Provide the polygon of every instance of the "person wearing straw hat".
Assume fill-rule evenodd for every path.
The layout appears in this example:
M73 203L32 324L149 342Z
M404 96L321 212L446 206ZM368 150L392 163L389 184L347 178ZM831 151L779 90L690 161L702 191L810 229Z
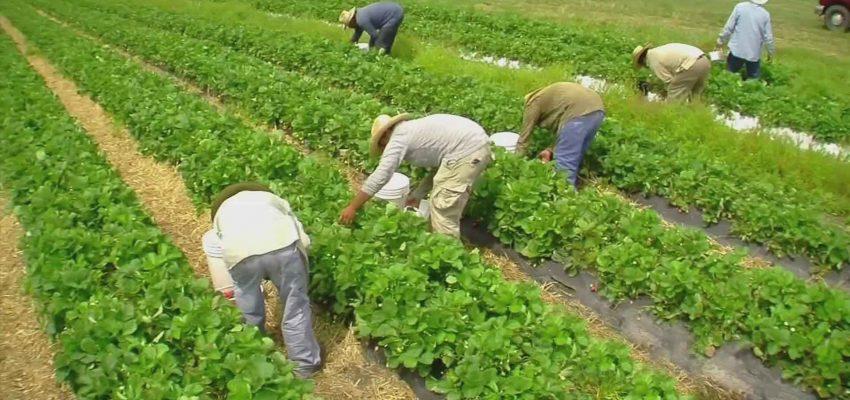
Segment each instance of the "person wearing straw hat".
M596 92L578 84L569 82L559 82L534 91L525 96L525 109L522 129L517 145L517 153L525 154L528 139L536 126L551 130L557 133L557 139L554 148L547 148L538 155L545 162L555 159L557 168L568 174L568 181L576 188L577 178L584 156L605 118L604 104L601 97Z
M265 326L265 306L261 286L263 280L270 280L277 288L283 308L281 328L289 359L296 365L295 374L305 378L314 374L321 366L320 348L313 331L311 305L308 295L308 269L307 250L311 242L299 221L292 211L288 202L277 196L265 185L253 182L243 182L228 186L214 197L211 207L213 230L220 240L225 263L235 284L235 303L242 312L246 323L257 327L262 331Z
M764 6L769 0L751 0L737 4L717 39L717 49L721 49L724 44L728 43L729 53L727 57L727 68L729 72L738 73L745 68L744 79L758 79L761 74L761 61L762 49L766 47L768 54L768 62L772 62L776 50L770 15Z
M647 67L662 81L667 85L667 100L674 101L691 101L697 99L702 93L707 85L711 71L711 63L706 54L700 49L690 45L678 43L673 43L653 48L651 45L639 46L633 51L633 63L636 68Z
M387 54L391 52L396 36L404 18L404 10L399 4L391 2L379 2L360 8L353 8L341 12L339 19L344 28L354 29L354 33L351 39L351 43L358 43L364 31L370 35L369 48L378 48Z
M470 195L473 184L484 171L491 160L489 139L484 129L475 122L461 116L438 114L412 120L408 114L401 114L394 117L380 115L373 122L370 143L370 154L374 157L380 156L379 165L364 183L359 191L340 215L340 223L350 224L354 221L357 211L387 183L404 160L415 166L432 169L430 173L408 198L407 205L417 204L430 191L430 220L433 231L460 238L460 219Z

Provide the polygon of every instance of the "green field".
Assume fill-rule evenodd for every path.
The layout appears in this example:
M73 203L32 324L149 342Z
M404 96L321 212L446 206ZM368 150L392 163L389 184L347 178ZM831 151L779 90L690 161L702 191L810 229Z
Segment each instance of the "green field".
M48 73L30 67L39 56L113 118L146 157L178 172L196 208L205 211L212 196L234 181L263 181L290 202L312 238L310 299L321 304L321 317L352 328L365 345L381 348L387 358L380 369L416 372L431 390L453 399L738 399L733 392L754 387L842 400L850 393L850 287L835 278L850 269L850 163L760 135L739 133L714 120L717 112L740 110L775 125L817 130L819 137L849 143L850 100L839 75L822 72L848 66L848 35L824 30L808 2L771 1L780 54L764 83L744 84L718 69L706 99L688 105L648 102L633 86L641 76L628 63L633 43L682 41L710 48L734 3L730 1L655 2L404 0L408 13L392 58L356 49L334 19L349 0L150 0L128 3L105 0L11 0L0 5L6 35L0 41L0 61L10 78L0 82L0 137L0 187L27 233L19 244L28 267L29 290L57 343L55 373L81 398L315 399L313 385L294 376L278 342L241 323L238 311L193 272L183 246L176 245L129 178L119 174L86 132L86 114L73 113L55 98ZM467 234L462 242L428 231L425 219L386 204L371 201L353 226L339 224L339 214L360 178L376 165L367 145L373 118L381 113L449 113L470 117L491 133L519 128L525 92L554 81L574 79L577 74L601 76L615 84L602 92L608 116L587 155L578 192L551 165L499 150L472 193L465 215L491 242L484 244ZM472 51L531 63L541 68L508 69L462 57ZM655 196L675 208L703 213L684 224L661 206L642 204L641 196ZM319 393L341 369L318 376L315 394L330 400L351 398L347 393ZM657 331L677 337L677 345L660 352ZM362 367L357 359L326 360L348 372ZM532 151L551 143L553 134L537 130ZM733 362L693 366L731 350ZM736 376L737 361L745 358L753 364ZM641 330L628 331L636 321L655 324ZM602 309L625 313L606 318ZM727 234L710 229L726 223ZM424 171L403 169L414 178Z
M430 0L430 3L455 7L461 5L485 12L505 12L568 24L577 24L592 29L606 29L621 30L654 43L684 42L708 49L712 48L717 37L737 0L691 0L687 1L661 0L632 1L626 0L599 1L595 0L536 0L524 1L496 0L486 1L464 0ZM850 34L828 31L814 11L817 1L811 0L771 0L766 7L771 14L777 46L777 62L795 67L800 73L797 77L801 90L810 85L822 87L850 96L850 84L847 80L847 73L850 69Z

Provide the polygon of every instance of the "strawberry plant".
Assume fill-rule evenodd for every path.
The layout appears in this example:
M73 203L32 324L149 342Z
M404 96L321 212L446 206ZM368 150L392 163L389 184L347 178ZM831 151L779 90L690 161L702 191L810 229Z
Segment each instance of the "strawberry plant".
M225 115L220 115L200 98L184 93L165 78L157 76L86 39L78 38L28 10L3 6L13 20L44 53L125 124L147 152L179 167L200 205L219 187L218 181L208 180L208 169L230 177L257 179L268 183L292 202L314 239L312 274L316 294L335 305L336 311L353 317L362 333L373 337L386 348L391 365L405 366L428 377L431 386L453 398L477 398L488 393L517 394L533 377L540 386L533 394L566 396L577 390L580 396L679 398L671 379L633 362L625 346L592 339L581 321L543 303L537 287L505 282L500 273L450 238L426 233L423 220L393 208L368 207L355 230L335 225L338 210L349 195L348 184L328 162L304 156ZM241 396L269 371L254 364L218 363L243 374L229 382L226 390L231 397ZM513 356L496 358L497 350L472 345L483 329L504 325L523 329L499 350ZM209 128L198 132L191 124L171 124L167 135L154 133L161 128L157 116L179 103L193 112L189 118ZM180 162L193 156L200 143L241 162L233 165L216 156L208 165ZM488 375L484 386L480 377L463 371L477 359L485 360L502 374ZM182 309L202 308L191 298L178 297L176 306ZM595 374L592 365L602 358L610 360L604 374ZM561 353L549 364L527 367L530 361ZM254 159L253 155L263 152L273 154L277 163ZM156 346L150 353L165 363L169 357ZM198 347L197 354L207 354L208 348ZM429 333L443 333L438 341ZM114 91L128 96L111 96ZM547 348L534 343L551 343Z
M609 26L601 28L534 20L519 15L504 13L490 14L460 7L434 6L423 0L405 1L406 18L404 30L424 38L451 43L472 51L498 57L504 57L540 66L567 62L580 74L594 76L610 81L630 84L636 77L635 72L629 67L631 50L643 42L624 30ZM776 64L763 67L763 82L754 85L742 82L738 76L725 73L721 67L715 66L706 96L720 108L757 116L766 123L807 132L824 141L850 143L846 127L850 125L850 101L836 93L824 92L802 95L791 81L795 70ZM345 0L325 1L319 3L308 1L246 0L259 9L321 19L335 22L339 11L351 6Z
M354 96L348 91L322 92L317 83L304 81L299 75L277 70L262 61L268 61L316 77L326 84L374 94L379 100L421 113L437 110L472 116L493 131L509 129L521 120L519 98L504 89L465 78L440 76L389 58L362 54L357 50L300 35L282 41L280 33L238 25L230 26L137 7L118 9L134 18L197 38L212 38L263 60L227 50L217 43L206 40L181 40L167 48L149 48L148 37L173 37L156 30L128 28L126 22L106 14L83 22L113 42L122 44L234 101L269 123L290 122L295 132L319 119L326 121L317 137L303 137L312 147L338 153L341 143L350 142L351 132L343 129L346 121L362 121L365 130L367 120L357 119L356 115L380 113L382 106L366 96ZM823 206L812 202L813 193L802 191L774 177L739 168L708 155L699 143L654 132L655 128L640 121L622 121L611 118L604 127L589 157L600 173L622 190L666 197L675 205L684 209L695 207L703 211L707 225L726 219L733 221L733 230L743 239L765 245L779 256L800 254L808 256L816 264L838 269L850 259L850 233L822 218ZM286 89L321 93L303 114L284 113L288 110L303 108L302 99L283 95ZM226 67L236 63L252 70L249 75ZM447 88L464 87L463 92L430 89L436 87ZM274 76L272 80L244 79L248 76ZM350 104L342 109L329 106L341 102ZM358 155L347 152L343 156L350 161ZM354 160L360 167L368 161ZM750 210L764 210L757 215Z
M311 383L295 379L291 366L257 330L243 327L240 313L224 298L215 294L208 282L196 279L184 256L153 223L131 191L105 161L89 138L74 122L6 37L0 40L0 63L5 74L0 86L0 135L4 144L0 149L0 177L15 206L14 210L28 234L22 243L28 270L27 287L36 298L45 317L48 332L58 343L55 363L57 376L67 382L79 398L143 398L147 399L218 398L240 382L249 382L242 392L230 391L230 398L243 399L267 397L293 399L309 397Z
M845 305L848 296L820 285L804 284L786 272L775 270L740 270L741 254L717 255L703 234L691 230L665 228L656 214L636 209L616 198L589 191L574 194L549 167L504 155L489 169L481 192L487 201L477 201L471 206L476 216L485 220L502 241L515 246L531 257L554 257L569 263L575 268L590 266L598 270L604 282L603 293L615 300L645 295L655 299L654 310L659 317L685 319L699 339L697 349L705 349L735 338L756 338L757 332L739 322L746 318L755 317L776 321L769 305L757 301L758 307L747 307L753 296L762 296L761 292L749 293L747 289L766 279L784 280L789 278L802 285L803 291L793 295L821 297L816 293L831 293ZM813 342L803 350L795 350L795 359L781 351L764 355L766 363L781 365L789 378L798 379L822 393L837 395L845 389L840 384L847 371L840 371L827 381L817 381L821 364L817 362L816 351L823 351L824 342ZM133 45L133 50L158 55L164 60L180 59L187 63L189 51L165 52L161 44L178 42L172 36L157 36L156 31L144 30L149 46L130 39L131 23L123 26L112 25L114 33ZM345 150L350 157L365 159L365 154L358 151L362 142L357 136L337 135L334 140L349 138L350 142L323 142L321 136L309 136L308 143ZM847 329L847 313L840 318L826 322L819 318L803 321L808 330L823 323L840 332ZM321 99L324 93L335 92L314 84L312 91L291 92L282 85L280 93L301 98L308 92L311 99ZM298 102L290 100L286 113L299 114ZM413 351L398 359L399 363L412 363ZM528 190L511 192L514 187L540 190L532 197ZM614 272L629 268L628 280ZM322 120L316 120L312 130L323 130ZM358 284L351 283L346 286L353 293L357 294ZM764 344L777 339L772 337L759 340ZM204 42L205 48L214 48L214 42ZM311 87L291 82L299 89ZM360 115L360 121L368 121L368 115ZM406 346L397 351L404 355ZM184 73L189 74L193 68L186 68ZM617 253L618 246L627 246ZM383 235L384 241L393 235ZM287 75L274 75L283 79Z

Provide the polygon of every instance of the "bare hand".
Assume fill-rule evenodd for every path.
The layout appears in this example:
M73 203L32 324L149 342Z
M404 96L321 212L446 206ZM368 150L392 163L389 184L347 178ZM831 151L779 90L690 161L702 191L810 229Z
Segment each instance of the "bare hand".
M544 163L547 163L551 161L553 157L553 153L550 149L545 149L538 154L538 158Z
M346 207L341 213L338 221L344 225L351 225L354 221L356 219L357 209L350 207Z
M408 197L408 198L405 203L405 205L406 207L417 208L419 204L419 199L418 199L414 197Z

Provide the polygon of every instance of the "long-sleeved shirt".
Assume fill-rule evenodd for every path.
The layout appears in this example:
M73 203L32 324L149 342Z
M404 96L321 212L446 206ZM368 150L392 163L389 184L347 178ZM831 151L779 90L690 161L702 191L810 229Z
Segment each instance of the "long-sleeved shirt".
M355 43L359 41L364 31L370 35L370 46L374 46L379 30L387 24L402 17L403 15L403 8L398 4L391 2L381 2L368 5L368 6L356 9L355 16L356 25L351 41Z
M570 120L598 111L604 111L604 105L601 97L594 91L576 83L562 82L550 85L531 93L527 97L521 133L518 142L518 146L523 146L532 133L535 126L558 131Z
M762 6L749 2L743 2L736 5L718 38L718 44L722 45L727 42L731 53L736 57L755 62L761 59L762 48L766 46L770 55L775 54L775 45L770 16L769 12Z
M402 122L396 125L383 153L378 166L363 184L362 191L371 196L378 192L389 180L404 160L415 166L427 168L435 168L440 166L444 160L449 161L461 159L489 144L489 139L483 127L471 120L460 116L444 114L436 114L418 119ZM429 191L433 176L424 180L412 196L420 198Z
M689 69L705 54L701 49L690 45L678 43L672 43L650 49L646 55L646 65L659 79L668 84L672 81L676 74Z
M309 245L309 240L303 232L302 226L292 212L288 202L269 192L253 191L242 191L224 201L218 209L213 222L214 229L221 242L226 266L232 268L241 261L251 256L265 254L289 246L299 240L302 251Z

